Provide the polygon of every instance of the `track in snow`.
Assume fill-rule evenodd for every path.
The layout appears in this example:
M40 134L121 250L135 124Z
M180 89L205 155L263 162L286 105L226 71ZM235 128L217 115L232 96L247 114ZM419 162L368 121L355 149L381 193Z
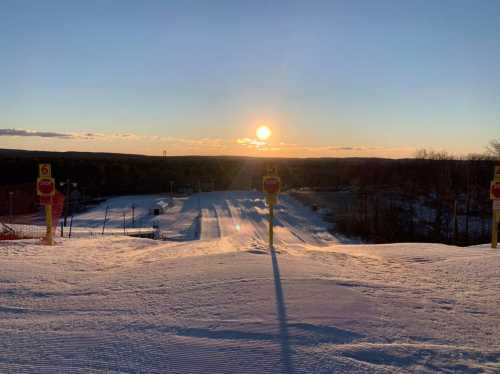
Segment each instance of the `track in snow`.
M205 203L200 209L200 239L205 240L219 238L222 236L222 232L218 215L217 209L212 205L204 200L201 200Z
M179 202L181 206L173 215L171 219L176 222L183 222L191 220L195 224L198 219L199 228L192 233L198 231L199 235L184 236L184 240L211 240L226 237L230 237L243 243L266 241L268 229L268 210L262 194L254 191L231 191L229 192L213 192L196 194ZM298 244L312 244L319 245L330 243L337 240L328 233L327 226L318 216L287 195L282 195L276 209L275 223L276 243L289 245ZM175 237L183 236L175 232L174 224L159 227Z
M110 199L88 212L75 216L74 223L76 230L100 234L106 207L111 207L106 226L107 230L120 230L123 226L123 212L127 211L127 230L132 230L130 208L135 205L136 227L150 228L154 225L160 227L163 239L176 241L213 240L228 238L243 245L251 243L260 246L267 241L268 229L268 210L262 193L254 191L219 191L194 194L188 197L172 199L165 195L124 196ZM311 211L286 194L282 194L275 209L275 244L289 246L296 244L326 245L337 241L328 231L327 226L316 213ZM167 212L158 216L148 215L149 208L159 201L166 201L170 204Z

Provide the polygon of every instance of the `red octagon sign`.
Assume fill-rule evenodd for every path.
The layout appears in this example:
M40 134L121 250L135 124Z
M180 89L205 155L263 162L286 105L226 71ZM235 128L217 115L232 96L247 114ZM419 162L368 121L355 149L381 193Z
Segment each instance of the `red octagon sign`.
M264 177L263 184L263 191L269 194L275 194L279 193L281 185L281 181L279 177L273 176L267 176L269 177Z
M500 182L492 182L490 191L492 199L500 199Z
M43 196L52 196L55 192L55 186L54 179L52 178L39 178L37 181L37 191L38 195Z

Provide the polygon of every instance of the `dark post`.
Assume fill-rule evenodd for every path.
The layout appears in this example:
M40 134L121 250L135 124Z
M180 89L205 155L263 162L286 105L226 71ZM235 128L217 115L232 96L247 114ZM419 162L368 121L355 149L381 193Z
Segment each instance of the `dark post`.
M104 235L105 227L108 215L109 207L110 206L106 206L104 221L103 222L102 235Z
M64 225L66 228L67 224L67 218L69 209L70 191L70 182L68 178L66 181L66 191L65 196L66 194L65 200Z
M77 187L77 183L69 181L71 180L67 178L65 182L59 182L60 186L62 186L66 185L65 199L64 204L64 225L66 228L67 224L67 218L69 213L71 201L70 193L71 191L71 185L73 185L73 187Z
M470 213L471 195L468 191L466 198L466 205L465 210L466 208L465 214L466 218L465 225L465 243L464 243L467 247L469 244L469 222L470 218L469 217Z
M13 223L13 198L14 192L10 191L9 194L9 214L10 222Z
M453 213L453 221L454 225L453 230L453 236L454 244L457 245L458 245L458 203L456 199L454 200Z
M273 250L274 238L273 226L274 222L273 223L274 217L274 204L270 203L272 204L269 204L269 246L270 250Z
M73 217L75 216L71 215L70 224L69 230L69 234L68 237L71 238L72 231Z

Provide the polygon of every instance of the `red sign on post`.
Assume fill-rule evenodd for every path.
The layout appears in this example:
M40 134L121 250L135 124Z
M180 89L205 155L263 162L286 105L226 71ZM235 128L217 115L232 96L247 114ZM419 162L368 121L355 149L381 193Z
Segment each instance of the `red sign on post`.
M500 182L492 182L491 185L490 194L492 199L500 199Z
M500 182L493 182L491 188L491 194L494 199L500 199Z
M268 194L276 194L280 192L280 188L281 182L279 177L273 176L268 176L264 178L263 183L263 190Z
M38 178L37 181L37 194L40 196L53 196L55 192L55 183L53 178Z

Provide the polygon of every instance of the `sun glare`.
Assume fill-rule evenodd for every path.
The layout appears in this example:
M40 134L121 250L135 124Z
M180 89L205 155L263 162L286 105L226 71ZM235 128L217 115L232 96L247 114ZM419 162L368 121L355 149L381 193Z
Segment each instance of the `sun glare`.
M256 134L257 137L260 141L264 141L268 139L271 135L271 130L266 126L262 126L258 128Z

